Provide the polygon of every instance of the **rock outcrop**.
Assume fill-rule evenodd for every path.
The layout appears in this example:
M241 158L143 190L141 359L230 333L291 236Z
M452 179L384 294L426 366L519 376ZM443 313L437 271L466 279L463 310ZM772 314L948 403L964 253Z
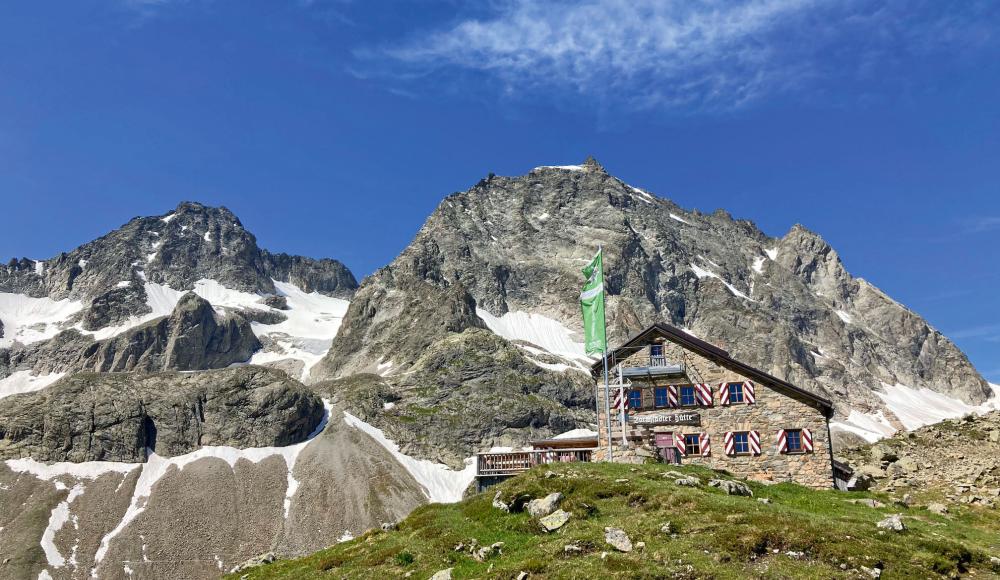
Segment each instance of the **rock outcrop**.
M183 295L171 316L142 325L119 336L99 343L99 347L85 350L83 368L100 372L130 371L195 370L222 368L238 362L245 362L261 346L248 321L240 314L221 316L216 313L210 303L193 293Z
M141 462L147 459L147 449L163 456L172 456L193 451L205 445L225 445L242 448L289 445L306 439L323 418L324 408L320 398L280 371L258 367L241 367L200 373L161 373L150 375L79 373L64 378L42 391L12 396L0 400L0 459L27 457L42 461L106 461Z
M590 424L593 420L594 388L582 373L562 373L544 369L529 360L520 349L487 331L474 328L441 339L428 346L407 373L382 377L374 374L361 374L313 385L317 391L342 395L353 413L381 429L408 454L440 461L454 468L461 468L464 459L479 450L496 446L521 444L529 439L549 436Z
M0 376L5 376L16 369L29 369L38 374L80 371L107 372L153 372L174 370L185 371L224 368L236 363L246 362L261 345L245 315L236 311L219 315L209 302L194 293L187 293L179 301L171 315L142 324L109 338L98 341L74 329L62 332L52 339L9 351L4 350L5 355L0 362Z

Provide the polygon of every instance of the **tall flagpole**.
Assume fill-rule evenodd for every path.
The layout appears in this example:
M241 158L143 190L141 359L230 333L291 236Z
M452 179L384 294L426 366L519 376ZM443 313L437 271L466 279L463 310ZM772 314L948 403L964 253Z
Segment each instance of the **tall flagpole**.
M602 293L601 299L604 302L602 310L602 322L604 329L604 339L603 360L604 380L605 410L607 425L608 449L608 461L613 463L614 459L613 454L610 398L608 363L607 334L606 315L606 287ZM599 245L599 253L602 257L601 262L602 273L601 271L602 285L604 280L603 261L603 248Z

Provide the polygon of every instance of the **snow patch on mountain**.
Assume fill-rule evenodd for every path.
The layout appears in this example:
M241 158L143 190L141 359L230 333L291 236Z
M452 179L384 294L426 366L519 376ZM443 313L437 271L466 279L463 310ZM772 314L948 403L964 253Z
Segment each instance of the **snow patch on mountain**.
M845 420L831 421L830 426L833 431L840 430L857 434L868 442L874 442L893 435L897 430L889 421L882 410L875 413L863 413L853 409Z
M46 557L48 564L56 568L61 568L66 564L66 560L54 543L55 536L70 520L70 506L76 498L84 493L84 484L77 483L70 490L67 498L56 505L51 512L48 524L43 533L40 544ZM57 487L66 488L61 482L57 482Z
M63 329L63 323L83 309L83 302L66 299L56 301L46 297L35 298L20 294L0 292L0 315L4 328L3 335L0 339L0 348L10 347L15 342L28 344L51 338Z
M431 502L444 503L454 503L461 500L465 490L474 480L476 468L474 458L465 459L466 467L459 471L452 470L445 465L421 459L416 459L402 453L396 443L386 437L383 431L345 411L344 417L347 424L364 432L381 444L413 477L424 489L425 494Z
M906 430L912 430L948 419L959 417L969 414L982 414L1000 410L1000 385L990 384L994 395L981 405L971 405L962 401L925 388L917 389L898 384L890 385L883 383L884 392L875 392L883 401L888 409L898 420ZM874 413L864 413L853 409L845 420L830 421L831 428L855 433L870 443L894 435L898 430L881 410Z
M510 311L499 317L492 315L489 311L477 308L476 313L484 322L489 330L508 340L515 341L520 340L540 347L551 354L590 365L591 359L585 355L583 343L573 340L574 333L559 321L540 314L517 311Z
M4 379L0 379L0 399L12 395L37 391L42 389L50 385L62 377L66 373L55 373L37 376L30 371L26 370L22 370L13 373Z
M669 213L669 218L687 225L692 225L688 221L672 213Z
M884 392L875 392L886 404L889 409L896 415L907 430L913 430L929 424L971 413L981 414L1000 409L1000 393L995 385L990 385L994 390L993 396L982 405L971 405L962 401L925 388L915 389L901 384L891 385L883 383Z
M583 171L584 167L581 165L564 165L560 166L540 166L535 168L535 170L550 169L554 169L572 171Z
M304 365L302 376L298 378L304 381L309 377L311 370L327 353L334 338L338 332L349 305L348 300L326 296L318 293L306 293L293 284L273 280L278 294L286 298L288 309L282 312L288 319L277 324L267 325L255 322L252 326L254 333L259 337L269 336L282 352L257 352L249 362L255 364L290 358L301 360Z
M6 466L14 472L30 474L38 479L49 481L62 476L67 476L77 479L85 479L94 480L107 473L118 473L125 474L142 465L138 463L114 462L103 461L69 462L43 463L30 458L5 460Z
M748 300L752 302L754 300L721 277L721 276L698 266L692 262L689 265L694 273L699 279L708 278L714 278L719 280L736 296Z

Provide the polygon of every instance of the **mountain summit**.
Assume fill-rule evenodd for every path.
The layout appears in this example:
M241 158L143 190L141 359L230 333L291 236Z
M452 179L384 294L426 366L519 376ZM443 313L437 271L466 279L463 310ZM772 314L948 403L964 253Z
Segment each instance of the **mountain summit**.
M460 329L486 326L503 336L546 347L544 335L563 342L546 350L572 365L582 340L577 297L581 284L580 269L602 245L607 271L609 341L618 342L652 322L664 321L714 343L751 364L835 401L843 426L859 431L845 420L852 410L873 414L887 410L881 425L889 431L904 424L888 409L886 397L927 390L976 406L991 397L990 387L955 345L921 318L866 281L850 275L834 249L817 234L798 224L780 239L767 236L750 221L735 219L721 209L711 214L690 211L608 174L596 160L589 158L579 166L541 166L520 177L488 176L467 191L448 196L426 221L412 242L393 262L362 282L320 371L330 377L375 370L391 360L393 372L401 372L437 340Z

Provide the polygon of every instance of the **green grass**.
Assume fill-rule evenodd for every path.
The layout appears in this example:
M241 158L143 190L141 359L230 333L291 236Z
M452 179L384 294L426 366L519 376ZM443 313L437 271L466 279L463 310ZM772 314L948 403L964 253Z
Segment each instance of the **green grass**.
M423 580L442 568L454 567L453 577L510 579L523 570L535 578L827 578L860 577L860 567L884 567L883 579L972 576L979 578L1000 577L1000 570L990 563L990 555L1000 554L1000 514L995 510L965 507L946 517L894 504L885 495L812 490L791 484L767 486L751 483L755 498L729 496L714 488L677 486L662 474L670 468L661 465L569 464L536 469L457 504L424 506L414 511L394 532L375 531L300 559L279 561L247 572L250 579L349 578L398 578L406 575ZM507 514L490 506L497 488L506 500L525 493L537 498L557 490L565 496L561 507L572 513L572 519L558 532L546 535L526 513ZM605 526L622 527L634 542L646 542L646 547L624 555L613 551L603 540ZM503 554L481 563L453 547L472 538L482 546L504 541ZM875 523L892 513L902 513L908 530L902 533L880 532ZM851 498L876 497L888 505L878 509L850 503ZM719 474L695 466L678 469L705 481ZM566 554L563 547L571 542L582 546L582 554ZM669 521L677 534L662 534L660 526ZM770 498L771 504L759 503L756 498ZM544 477L549 470L559 477Z

